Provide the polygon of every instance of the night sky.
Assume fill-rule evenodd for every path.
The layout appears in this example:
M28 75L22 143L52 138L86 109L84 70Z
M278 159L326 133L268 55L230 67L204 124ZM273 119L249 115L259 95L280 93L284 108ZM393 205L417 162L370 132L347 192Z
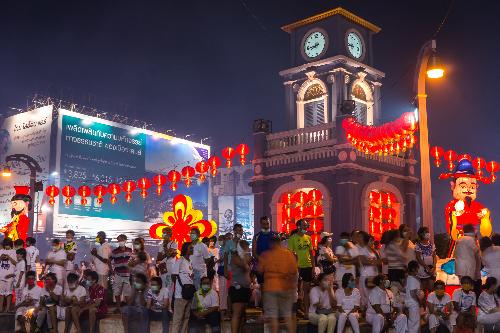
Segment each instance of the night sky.
M382 93L383 121L392 120L403 112L411 110L413 75L419 47L433 35L448 9L450 1L351 1L287 0L257 1L253 0L171 1L45 1L3 1L0 13L0 113L5 115L11 107L21 108L26 106L26 97L38 93L53 96L154 123L173 129L180 135L195 134L194 138L212 137L212 144L217 147L251 141L251 126L254 118L272 119L274 131L284 130L284 93L279 71L289 67L288 34L280 30L281 26L335 7L341 6L381 27L382 31L374 37L375 53L375 67L386 73ZM429 100L428 104L431 144L490 159L500 160L498 93L500 76L498 57L500 53L498 18L500 3L492 1L456 1L445 24L437 37L439 55L447 67L446 78L428 85ZM479 200L492 210L494 218L500 216L500 183L480 187ZM447 182L436 180L433 185L435 219L442 220L442 208L450 196ZM494 229L500 230L498 220Z

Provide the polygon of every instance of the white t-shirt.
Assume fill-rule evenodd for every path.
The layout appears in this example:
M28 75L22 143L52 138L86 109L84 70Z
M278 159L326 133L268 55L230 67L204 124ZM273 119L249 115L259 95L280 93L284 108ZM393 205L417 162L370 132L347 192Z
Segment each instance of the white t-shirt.
M150 288L146 293L146 300L151 300L151 310L155 312L162 312L165 304L168 302L169 298L169 293L168 289L164 288L161 288L158 294L155 294Z
M431 304L433 304L434 308L435 308L443 312L443 309L451 302L451 298L449 294L447 293L446 292L440 300L436 295L435 292L431 292L427 297L427 302Z
M66 260L66 253L63 249L59 249L59 250L55 252L53 251L49 251L46 258L54 261L57 261ZM66 266L62 266L54 264L49 265L49 271L55 274L60 278L61 274L66 271Z
M170 258L165 258L159 263L165 263L166 265L167 273L169 274L171 273L176 261L177 261L177 259L175 256ZM172 240L167 243L167 248L170 249L178 250L178 243ZM161 244L159 248L159 253L164 253L164 251L163 244Z
M207 268L205 263L205 259L209 259L211 256L208 250L208 248L205 244L201 242L198 242L194 245L193 250L193 255L190 256L190 260L193 268L193 270L200 271L206 271Z
M487 271L488 276L494 276L499 282L500 280L500 246L491 246L482 252L482 261L486 271Z
M367 314L376 314L376 312L371 305L380 305L383 312L386 313L391 313L391 308L394 304L394 297L392 292L388 289L384 290L377 286L369 292L369 305L367 310Z
M461 288L454 290L452 297L452 301L456 302L458 305L461 312L464 312L468 310L474 305L476 304L476 296L474 292L470 290L467 294Z
M31 245L32 246L26 247L26 260L30 270L32 271L36 271L36 258L39 257L39 251L36 247Z
M96 245L97 253L101 258L110 260L109 259L112 251L110 244L107 242L104 243L97 246ZM100 260L97 257L93 256L93 261L95 268L96 272L100 275L107 275L109 272L109 268L108 264L104 263Z
M35 300L35 305L33 306L37 307L39 304L40 297L42 293L43 289L37 285L35 283L35 286L31 289L27 286L26 285L23 289L21 301L22 302L26 300L31 299Z
M5 276L16 273L15 272L15 264L14 264L9 260L4 260L0 261L0 279L5 279ZM6 254L10 257L11 257L15 262L17 258L15 249L6 250L4 249L0 249L0 255Z
M407 306L414 305L419 305L419 304L414 298L411 294L412 289L413 290L420 290L421 288L421 284L419 279L413 276L408 276L406 283L405 294L405 303Z
M360 305L360 293L358 289L354 288L349 296L346 296L345 293L344 289L340 288L336 291L335 296L337 300L337 305L342 307L343 311L347 313L348 312L354 309L355 306L359 307Z
M328 289L323 290L318 286L315 287L310 290L310 302L309 313L316 313L317 308L316 304L319 303L321 304L321 309L331 309L331 307Z
M183 285L186 284L193 284L193 269L190 261L185 259L186 258L182 257L178 260L177 260L173 268L172 273L174 275L178 275ZM178 299L182 298L182 288L178 280L176 280L175 287L175 291L174 298Z
M361 265L360 270L360 276L370 277L378 275L378 271L377 266L373 265ZM359 256L363 256L369 259L377 259L377 258L376 254L367 248L362 246L359 250L358 254Z
M68 289L70 288L66 288L64 291L64 296L70 298L74 296L79 300L83 297L86 297L87 293L85 288L83 286L79 285L73 290Z
M199 311L204 311L212 307L218 307L219 305L219 297L217 293L217 292L212 289L204 296L202 295L201 290L198 290L195 295L192 305L192 309Z
M358 253L357 248L353 244L349 242L350 247L351 248L347 249L343 246L337 246L335 250L335 254L337 257L340 256L345 256L347 255L351 257L349 258L354 258L358 257ZM349 273L353 274L354 277L356 273L355 265L351 264L343 264L339 263L337 268L337 272L336 276L339 281L343 278L342 277L345 273Z
M20 273L23 272L25 273L22 276L20 283L20 288L23 288L25 284L26 270L26 264L25 260L22 260L16 263L15 270L14 287L17 286L18 281Z
M57 284L54 289L53 292L54 294L59 296L62 295L63 291L63 289L61 285ZM50 297L50 295L48 291L44 288L43 288L41 292L40 297ZM45 303L48 304L49 304L49 302ZM51 301L50 303L52 303Z
M479 313L481 315L488 314L490 310L491 310L499 306L495 301L495 296L494 294L490 294L485 291L483 291L480 295L478 299Z

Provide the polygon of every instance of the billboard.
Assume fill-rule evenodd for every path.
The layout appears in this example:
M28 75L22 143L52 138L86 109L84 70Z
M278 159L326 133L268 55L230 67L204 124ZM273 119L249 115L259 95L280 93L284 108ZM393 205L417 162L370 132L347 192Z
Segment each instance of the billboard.
M165 174L172 169L180 170L183 166L189 165L193 166L199 161L209 157L209 147L204 145L101 119L87 116L61 109L59 113L58 125L57 170L60 176L59 183L61 187L68 184L77 188L83 184L91 186L99 184L122 183L127 180L137 180L142 177L152 177L159 173ZM109 200L109 196L105 197L104 203L100 206L95 199L82 206L78 197L74 197L74 204L68 206L64 205L64 197L60 196L55 207L53 229L54 234L62 234L69 228L73 228L79 235L94 236L98 230L105 230L110 238L122 233L137 237L147 235L150 224L160 222L163 213L171 208L171 201L175 195L181 193L192 197L195 208L202 210L205 216L209 215L208 203L209 189L208 182L201 184L195 183L187 189L183 184L179 184L177 192L172 192L166 185L161 196L157 196L154 184L144 200L138 191L132 192L133 200L126 202L122 192L114 206Z
M15 115L4 119L3 123L0 129L0 160L2 165L6 156L16 154L25 154L35 159L40 165L42 172L37 174L37 180L47 180L49 171L50 149L50 142L53 106L49 105ZM0 183L0 227L10 222L10 214L11 210L10 201L15 192L13 186L16 185L30 185L30 170L23 163L10 162L13 177L2 179Z
M218 196L219 220L218 230L219 234L232 233L234 224L237 223L242 224L244 232L244 239L250 242L252 240L254 233L254 196L252 195L233 196L229 195Z

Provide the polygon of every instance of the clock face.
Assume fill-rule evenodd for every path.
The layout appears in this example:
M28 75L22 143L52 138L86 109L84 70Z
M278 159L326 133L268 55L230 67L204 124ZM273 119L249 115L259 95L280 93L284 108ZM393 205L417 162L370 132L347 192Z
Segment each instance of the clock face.
M303 44L303 50L305 55L309 58L315 58L323 54L326 48L327 44L327 37L323 32L319 31L314 31L305 37Z
M361 38L359 34L355 32L352 31L347 34L346 43L347 41L347 48L349 52L354 58L359 59L363 56L363 43Z

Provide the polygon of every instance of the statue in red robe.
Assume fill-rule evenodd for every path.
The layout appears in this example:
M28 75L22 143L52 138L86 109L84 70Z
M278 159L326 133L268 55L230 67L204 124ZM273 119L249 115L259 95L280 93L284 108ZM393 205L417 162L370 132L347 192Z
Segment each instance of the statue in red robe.
M32 199L29 194L30 188L27 186L14 186L16 193L11 200L11 222L2 228L0 230L5 236L11 238L13 242L18 239L21 239L26 242L29 226L30 221L28 217L28 213L31 208L32 210Z

